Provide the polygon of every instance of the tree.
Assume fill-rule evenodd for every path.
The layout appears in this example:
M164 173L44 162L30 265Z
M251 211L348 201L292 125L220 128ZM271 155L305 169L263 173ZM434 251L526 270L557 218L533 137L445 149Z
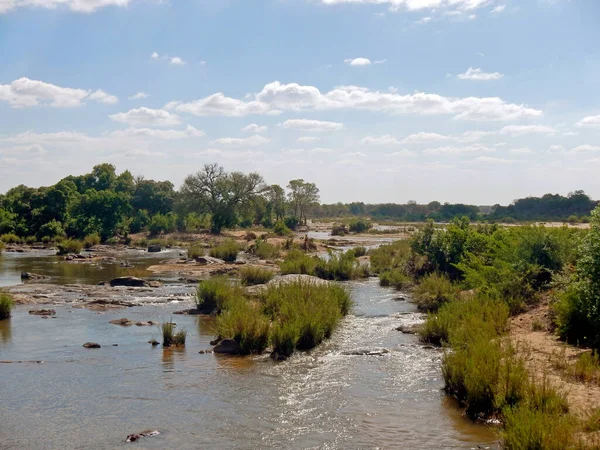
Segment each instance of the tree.
M288 188L291 191L288 196L294 212L294 216L299 218L301 223L303 218L306 224L306 214L310 206L318 203L320 198L319 194L319 190L315 184L306 182L302 179L298 179L289 181Z
M275 215L276 221L283 220L285 213L286 202L285 197L285 192L283 188L276 184L268 187L265 192L265 195L269 203L270 208Z
M240 172L227 173L222 167L215 163L205 165L202 170L186 178L180 191L183 200L191 208L200 213L209 212L212 217L211 231L218 234L223 228L235 226L237 222L237 215L242 207L249 204L255 196L259 195L263 182L262 177L257 173L244 174Z

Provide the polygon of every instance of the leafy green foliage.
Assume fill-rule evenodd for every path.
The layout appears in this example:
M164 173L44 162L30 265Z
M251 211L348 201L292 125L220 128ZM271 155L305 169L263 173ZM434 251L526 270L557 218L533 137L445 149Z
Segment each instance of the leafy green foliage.
M280 220L275 223L273 230L274 233L279 236L286 236L292 234L292 232L290 228L286 225L284 221Z
M417 286L414 292L414 299L419 309L427 311L435 311L442 305L455 299L458 293L457 289L445 275L435 273L425 276Z
M282 275L291 274L297 274L314 275L316 266L318 262L318 258L306 255L305 253L298 249L291 249L288 253L284 260L280 265Z
M73 239L66 239L57 243L58 254L60 255L75 254L79 254L83 248L83 244L81 241Z
M372 223L369 221L361 219L354 219L350 221L348 228L350 232L359 233L363 233L367 231L372 227Z
M99 235L95 234L85 236L83 246L84 244L84 248L88 249L96 245L100 244L101 240Z
M187 254L188 258L193 259L204 256L205 252L205 248L200 245L194 245L190 247L189 247L187 251Z
M263 260L267 260L274 259L278 258L280 252L278 247L274 245L269 243L265 240L259 238L254 245L250 250L255 256Z

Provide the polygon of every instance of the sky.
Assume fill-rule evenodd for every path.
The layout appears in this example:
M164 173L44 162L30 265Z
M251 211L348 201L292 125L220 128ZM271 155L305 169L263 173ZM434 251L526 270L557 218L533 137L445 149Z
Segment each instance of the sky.
M260 172L267 183L283 185L297 177L318 184L323 202L457 202L477 204L506 204L524 196L583 191L600 200L600 4L595 0L7 0L0 0L0 193L22 183L31 186L51 185L67 175L88 173L96 163L110 162L123 171L180 185L186 176L215 161L229 171Z

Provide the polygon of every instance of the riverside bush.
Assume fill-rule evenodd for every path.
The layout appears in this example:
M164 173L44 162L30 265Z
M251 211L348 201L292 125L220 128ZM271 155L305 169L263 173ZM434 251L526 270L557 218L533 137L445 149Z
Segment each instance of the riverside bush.
M81 241L74 239L65 239L57 243L58 255L75 254L79 254L83 248L83 244Z
M297 274L314 275L316 266L318 262L319 258L309 256L300 250L296 249L291 249L288 253L284 260L280 265L281 272L283 275L290 274Z
M238 244L234 241L232 239L228 239L215 246L210 249L209 256L221 259L227 262L234 262L237 258L240 248Z
M404 272L401 268L394 268L389 270L384 271L379 274L380 285L384 287L392 286L399 290L404 288L411 284L411 278L407 275Z
M195 245L188 248L187 253L188 258L193 259L204 256L205 253L205 249L201 246L199 245Z
M242 354L259 353L263 352L268 345L269 339L269 318L261 312L260 306L240 297L237 297L228 303L226 308L221 315L217 316L216 326L217 332L220 337L234 339L239 345Z
M424 277L415 289L413 297L419 309L427 311L435 311L443 304L451 301L455 299L457 295L457 289L445 275L434 273Z
M6 319L11 316L11 312L14 306L14 303L11 296L6 293L0 292L0 320Z
M201 281L198 286L196 292L196 303L198 310L213 311L219 312L226 307L228 303L234 301L237 297L241 297L243 293L238 285L230 283L225 277L214 277L207 280Z
M279 257L279 248L276 246L267 242L266 240L258 239L250 251L257 257L261 259L266 260L275 259Z
M372 227L372 223L369 221L361 219L354 219L350 221L348 228L350 232L361 233L363 233L367 231Z
M83 244L86 249L88 249L96 245L100 244L101 240L99 235L97 234L90 234L92 235L88 235L84 238L84 242Z
M20 244L22 241L20 237L12 233L8 233L0 236L0 241L4 242L6 244Z
M267 269L257 266L246 265L240 269L240 274L242 285L247 286L264 284L268 282L273 278L275 274L271 270Z

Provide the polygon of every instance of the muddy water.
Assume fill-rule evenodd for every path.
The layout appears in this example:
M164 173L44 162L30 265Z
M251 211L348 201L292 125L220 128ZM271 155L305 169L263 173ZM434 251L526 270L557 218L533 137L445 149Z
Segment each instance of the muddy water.
M0 449L113 449L134 444L137 449L306 448L395 448L422 449L494 447L495 434L485 426L469 423L441 393L440 351L424 348L415 337L395 331L396 326L420 320L412 304L395 300L397 293L378 287L376 280L349 283L356 306L330 341L310 353L299 354L280 364L265 357L231 358L197 352L208 348L213 332L211 319L173 315L178 327L188 330L188 342L185 350L165 350L151 347L146 341L160 336L157 327L120 327L107 322L125 316L133 320L167 320L173 311L188 306L183 303L157 304L104 313L59 306L55 320L27 315L27 307L18 307L10 320L0 321L0 360L32 361L28 363L0 364ZM133 444L123 444L127 434L155 428L162 434ZM385 349L390 351L379 356L350 355L365 350ZM103 348L94 350L81 348L85 341L99 342Z

